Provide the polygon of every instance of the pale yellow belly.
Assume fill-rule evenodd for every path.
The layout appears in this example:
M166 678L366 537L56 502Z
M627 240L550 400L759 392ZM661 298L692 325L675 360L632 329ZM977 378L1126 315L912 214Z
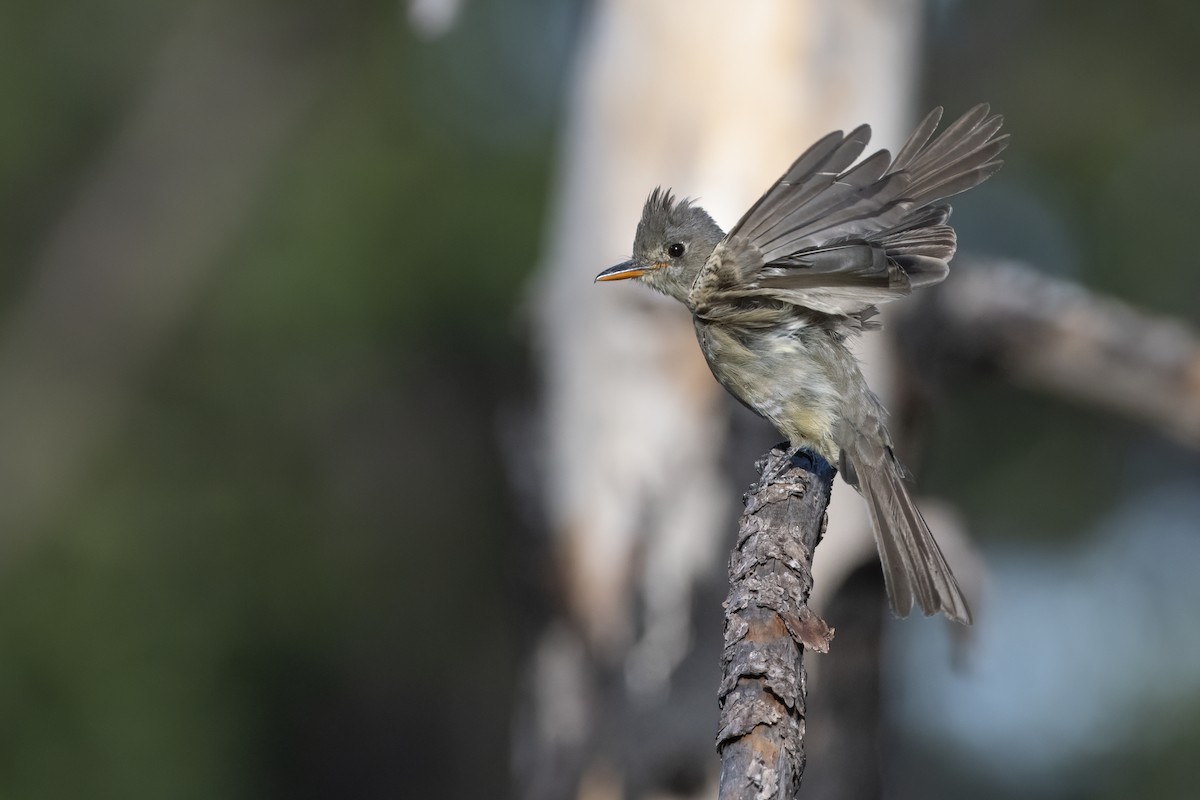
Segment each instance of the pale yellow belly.
M696 328L701 347L715 376L739 401L770 421L795 446L810 446L835 463L839 452L832 435L840 417L845 378L836 348L841 346L819 330L792 336L776 336L758 332L734 334L697 320Z

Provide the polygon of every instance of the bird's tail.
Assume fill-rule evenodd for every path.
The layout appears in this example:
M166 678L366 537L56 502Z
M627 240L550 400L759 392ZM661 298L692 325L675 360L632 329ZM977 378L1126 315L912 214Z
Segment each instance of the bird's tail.
M915 600L926 616L942 611L952 620L970 625L971 614L957 581L905 485L903 466L897 461L880 423L880 437L858 433L842 443L841 470L844 478L862 494L867 503L873 526L888 594L893 610L900 616L908 616Z

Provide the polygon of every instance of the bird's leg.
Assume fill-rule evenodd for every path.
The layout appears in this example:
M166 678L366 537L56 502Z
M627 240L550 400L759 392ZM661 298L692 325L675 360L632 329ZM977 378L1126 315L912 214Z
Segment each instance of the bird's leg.
M838 469L830 463L809 444L793 445L781 443L772 448L772 453L778 450L782 450L787 454L774 469L763 473L759 486L763 487L778 480L791 467L795 465L795 460L799 455L803 454L807 460L807 464L801 461L800 468L808 470L820 469L820 465L825 464L833 468L835 475Z

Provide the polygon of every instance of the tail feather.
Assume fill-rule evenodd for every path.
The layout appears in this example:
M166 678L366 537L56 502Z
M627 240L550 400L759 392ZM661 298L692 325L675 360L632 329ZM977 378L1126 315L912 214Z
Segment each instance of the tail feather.
M902 467L887 444L858 436L848 450L843 450L843 475L865 498L871 517L888 593L894 612L907 617L915 601L926 616L943 611L951 620L970 625L970 611L950 568L905 485Z

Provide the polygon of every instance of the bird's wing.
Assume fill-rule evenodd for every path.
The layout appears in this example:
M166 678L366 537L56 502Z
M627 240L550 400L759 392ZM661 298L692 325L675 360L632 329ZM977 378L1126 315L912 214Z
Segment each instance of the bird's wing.
M797 278L787 287L775 285L769 277L776 266L764 264L761 252L745 238L727 237L715 249L690 289L687 305L698 317L725 322L736 322L754 327L760 318L763 325L773 324L779 315L768 312L781 306L801 306L826 314L842 316L860 314L877 304L911 291L910 277L896 264L889 262L883 249L854 242L831 246L815 252L811 268L803 273L797 268Z
M692 305L703 305L717 286L726 300L731 292L777 300L831 314L854 314L944 279L955 248L955 233L947 223L951 207L937 202L981 183L1001 166L997 157L1007 144L1008 135L996 136L1003 119L984 104L974 107L934 139L942 112L939 107L926 116L893 160L883 149L850 168L869 142L870 130L864 125L845 135L836 131L817 142L751 207L717 248L692 287ZM735 254L738 268L729 270L730 257Z

